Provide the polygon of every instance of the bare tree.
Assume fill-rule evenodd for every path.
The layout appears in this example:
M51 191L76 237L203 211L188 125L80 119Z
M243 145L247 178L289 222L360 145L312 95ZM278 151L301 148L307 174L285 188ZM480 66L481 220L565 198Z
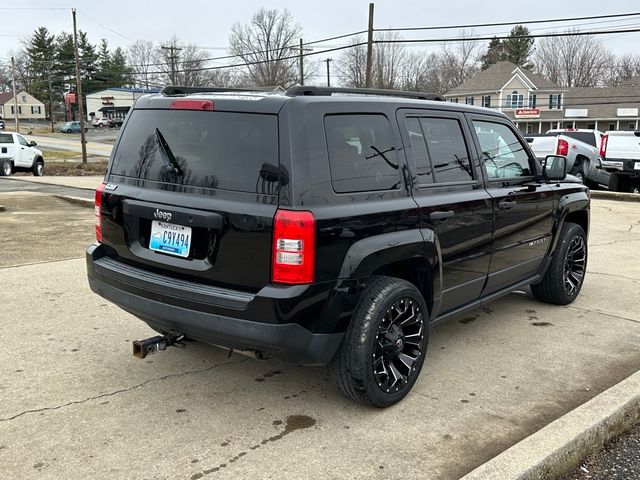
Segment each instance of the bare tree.
M160 83L168 84L173 83L186 86L197 86L204 85L207 80L207 71L206 67L207 59L207 52L199 48L192 44L183 44L175 35L169 40L163 43L155 49L154 58L154 63L157 65L153 67L156 72L159 72L158 79Z
M373 46L372 71L371 88L395 89L400 88L402 72L407 54L405 47L399 42L403 38L396 32L383 32L374 36L375 42ZM347 86L360 88L365 87L366 65L366 46L362 37L356 37L352 42L352 47L346 50L342 55L337 66Z
M246 86L251 83L248 79L246 73L238 68L223 68L221 69L213 69L206 72L206 77L207 79L206 84L211 86L222 87L229 87L229 88Z
M472 32L461 32L463 40L454 45L443 44L440 52L427 54L409 50L401 43L402 37L396 33L385 32L376 36L373 51L372 85L374 88L403 89L436 93L444 93L460 84L479 70L480 42L474 39ZM346 86L365 87L366 49L362 38L356 38L353 42L353 46L345 51L338 65Z
M596 86L602 83L602 77L612 57L598 38L594 35L569 35L562 37L546 37L539 40L534 56L534 63L539 73L553 82L565 87L585 87ZM567 34L578 33L577 29L566 30Z
M469 30L464 30L459 34L460 41L453 43L443 43L441 52L442 56L442 63L441 67L443 76L444 86L447 91L461 84L479 71L479 65L481 57L481 42L475 39L475 34Z
M0 63L0 92L6 92L11 90L11 84L12 80L10 63Z
M360 88L365 87L366 73L366 45L363 45L363 37L357 37L352 40L352 46L345 50L337 64L337 68L343 77L344 86Z
M153 73L158 69L153 65L154 61L154 54L155 50L153 42L149 40L136 40L127 48L127 59L131 67L133 74L133 81L136 87L148 88L158 82L157 74Z
M640 77L640 55L636 54L626 54L612 59L613 64L608 66L610 67L605 70L603 76L603 83L607 86L617 86L630 80L635 77Z
M249 23L245 24L236 23L232 27L229 41L231 54L238 56L244 65L250 81L255 85L278 85L286 87L299 82L298 60L290 58L296 54L297 41L302 35L301 25L295 22L290 12L286 9L281 11L262 8L255 13Z

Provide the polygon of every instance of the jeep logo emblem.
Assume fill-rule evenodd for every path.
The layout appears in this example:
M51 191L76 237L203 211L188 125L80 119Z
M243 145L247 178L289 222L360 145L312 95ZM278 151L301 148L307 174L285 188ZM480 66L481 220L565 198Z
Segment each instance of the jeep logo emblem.
M168 212L164 212L159 210L157 208L153 215L155 219L167 221L170 221L172 217L172 214Z

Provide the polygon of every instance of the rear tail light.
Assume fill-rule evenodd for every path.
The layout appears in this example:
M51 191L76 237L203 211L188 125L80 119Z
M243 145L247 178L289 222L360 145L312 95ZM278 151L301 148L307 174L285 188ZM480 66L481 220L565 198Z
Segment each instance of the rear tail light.
M102 240L102 229L101 218L102 196L105 186L104 182L97 187L95 194L94 206L95 224L95 230L96 240L101 243Z
M608 134L607 136L606 134L602 136L601 141L600 152L600 156L604 158L606 155L606 151L608 140Z
M300 284L313 283L315 276L315 242L316 222L312 213L307 211L277 210L274 220L272 270L272 283Z
M556 156L557 155L562 156L567 156L568 154L569 149L569 145L567 141L563 139L559 139L557 146Z

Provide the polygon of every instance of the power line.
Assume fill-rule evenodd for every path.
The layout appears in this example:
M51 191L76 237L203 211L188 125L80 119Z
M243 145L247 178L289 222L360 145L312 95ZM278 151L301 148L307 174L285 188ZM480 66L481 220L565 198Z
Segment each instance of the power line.
M108 27L107 27L98 21L87 15L87 14L80 10L78 10L79 13L86 18L91 21L102 27L102 28L123 38L131 42L134 42L134 40L127 36Z
M485 23L461 25L432 26L420 27L389 28L375 29L375 31L415 31L434 30L457 29L466 29L488 27L535 24L546 23L561 23L574 21L600 19L622 17L640 16L640 12L634 12L632 13L627 13L603 15L564 18L546 19L524 21L512 22L501 22Z

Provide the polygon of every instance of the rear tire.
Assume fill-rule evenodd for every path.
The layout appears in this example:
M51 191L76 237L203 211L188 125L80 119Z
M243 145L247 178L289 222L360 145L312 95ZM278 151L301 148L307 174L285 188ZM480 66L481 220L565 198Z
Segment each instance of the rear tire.
M611 173L609 180L609 190L616 192L630 192L630 184L629 179L625 176L620 175L616 173Z
M34 176L43 176L44 174L44 162L40 159L39 159L34 162L32 169L32 172Z
M530 287L535 298L543 302L560 305L566 305L572 303L577 297L582 287L586 272L588 248L586 235L581 226L573 223L565 223L562 228L558 242L550 264L541 282Z
M379 407L387 407L399 401L410 391L418 377L424 361L428 340L428 310L422 295L414 285L402 279L381 276L373 278L363 293L339 350L328 366L329 376L345 396L363 405Z
M9 176L12 174L13 168L12 163L8 160L3 160L0 164L0 176Z

